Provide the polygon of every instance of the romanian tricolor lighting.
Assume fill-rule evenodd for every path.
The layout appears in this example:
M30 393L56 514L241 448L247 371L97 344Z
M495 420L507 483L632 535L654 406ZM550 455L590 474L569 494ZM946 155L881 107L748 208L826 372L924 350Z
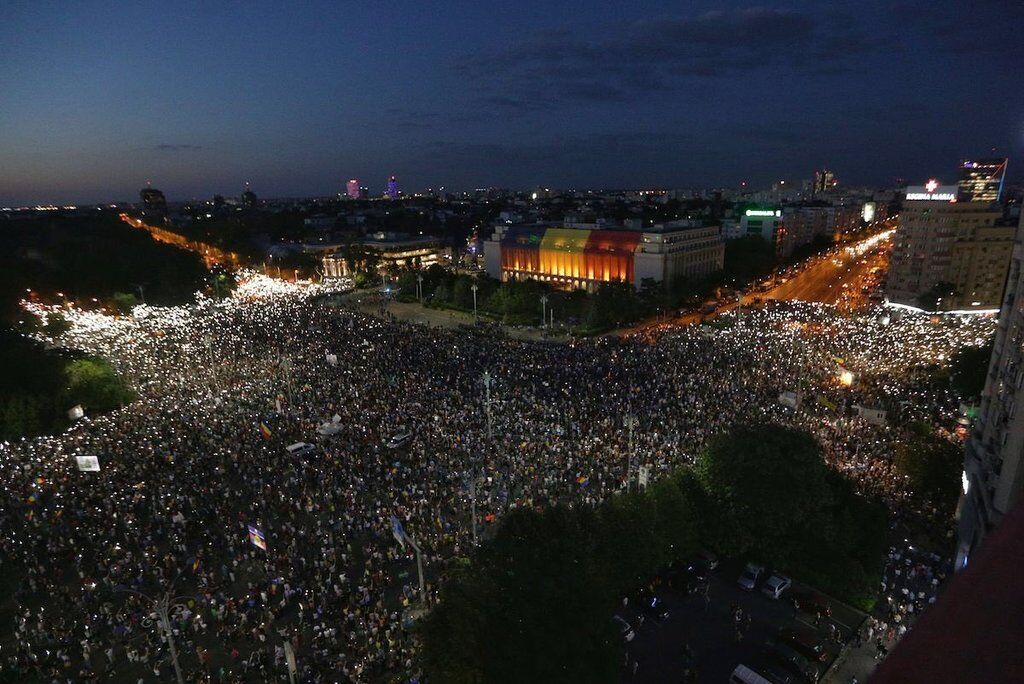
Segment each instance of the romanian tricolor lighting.
M501 267L503 272L522 277L551 277L593 282L634 281L634 254L640 241L640 232L604 230L583 230L559 228L513 227L503 237L501 243Z

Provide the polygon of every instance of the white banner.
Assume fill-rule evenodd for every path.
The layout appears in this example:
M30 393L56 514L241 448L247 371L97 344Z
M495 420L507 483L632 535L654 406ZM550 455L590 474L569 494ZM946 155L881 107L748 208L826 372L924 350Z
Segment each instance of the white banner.
M796 409L798 402L797 393L790 391L785 391L779 394L778 400L780 404Z
M646 488L648 484L650 475L650 466L640 466L639 470L638 479L639 486L642 488Z
M73 421L80 419L84 416L84 410L81 405L77 405L67 411L68 419Z
M94 456L76 456L77 467L80 471L87 472L100 472L100 467L98 457Z

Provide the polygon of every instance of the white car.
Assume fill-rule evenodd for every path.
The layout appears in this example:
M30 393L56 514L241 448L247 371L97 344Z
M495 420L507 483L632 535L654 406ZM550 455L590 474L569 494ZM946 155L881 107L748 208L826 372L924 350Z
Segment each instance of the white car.
M788 578L774 573L765 583L761 591L767 596L773 599L779 599L784 591L791 587L792 581Z
M618 615L613 615L612 620L620 631L621 636L624 642L631 642L635 637L635 633L627 621Z
M743 589L749 591L754 589L758 581L764 572L764 567L752 563L748 563L738 580L739 586Z

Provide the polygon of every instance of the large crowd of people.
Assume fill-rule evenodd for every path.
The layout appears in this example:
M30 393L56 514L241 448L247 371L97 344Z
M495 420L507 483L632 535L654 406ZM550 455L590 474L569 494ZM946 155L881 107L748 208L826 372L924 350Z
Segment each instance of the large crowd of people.
M169 626L184 678L189 681L255 681L286 679L293 653L298 681L412 681L418 676L415 643L408 626L418 607L436 600L436 578L448 560L468 554L474 539L472 508L481 536L511 507L597 501L620 489L644 467L652 475L694 460L708 439L739 421L773 421L807 428L821 440L828 462L900 511L908 505L906 485L892 468L891 447L907 421L923 419L952 428L957 417L957 397L927 381L926 368L945 363L958 348L984 343L995 327L991 319L892 315L881 309L850 317L827 306L781 302L722 316L712 325L682 327L620 339L606 338L559 344L510 340L491 330L430 328L363 314L336 302L326 287L297 287L253 275L229 300L165 309L141 307L125 318L71 309L72 329L54 342L102 355L131 380L141 397L118 412L80 420L63 434L0 446L0 562L13 583L15 611L0 628L0 672L19 681L171 681L176 674L157 602L167 599ZM399 545L388 521L394 515L420 547L427 583L422 595L411 545ZM76 456L97 456L100 471L79 471ZM295 456L284 447L299 441L315 444L315 452ZM408 430L414 437L401 448L389 448L389 439ZM631 454L627 415L635 418ZM859 417L857 405L877 412Z

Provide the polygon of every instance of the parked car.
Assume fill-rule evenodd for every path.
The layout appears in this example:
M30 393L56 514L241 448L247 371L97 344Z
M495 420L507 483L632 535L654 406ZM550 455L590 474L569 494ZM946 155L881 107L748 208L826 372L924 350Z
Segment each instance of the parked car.
M612 620L613 622L619 630L622 638L624 642L631 642L635 637L635 633L627 621L618 615L613 615Z
M812 593L804 591L799 594L793 594L791 597L798 610L810 615L816 615L820 617L831 617L832 613L831 606L827 599L818 596Z
M764 567L753 563L748 563L739 578L738 583L741 588L745 590L750 591L754 589L764 572Z
M825 645L825 641L816 634L811 634L793 629L783 629L779 634L779 641L788 645L809 660L821 662L828 659L829 655Z
M773 574L765 583L762 588L762 592L767 596L773 599L779 599L784 591L792 585L792 581L787 577L777 574Z
M386 445L390 449L396 449L406 446L412 439L413 435L411 431L405 430L393 435Z
M784 643L777 643L771 648L769 655L786 668L810 684L816 683L820 676L820 671L818 666Z

